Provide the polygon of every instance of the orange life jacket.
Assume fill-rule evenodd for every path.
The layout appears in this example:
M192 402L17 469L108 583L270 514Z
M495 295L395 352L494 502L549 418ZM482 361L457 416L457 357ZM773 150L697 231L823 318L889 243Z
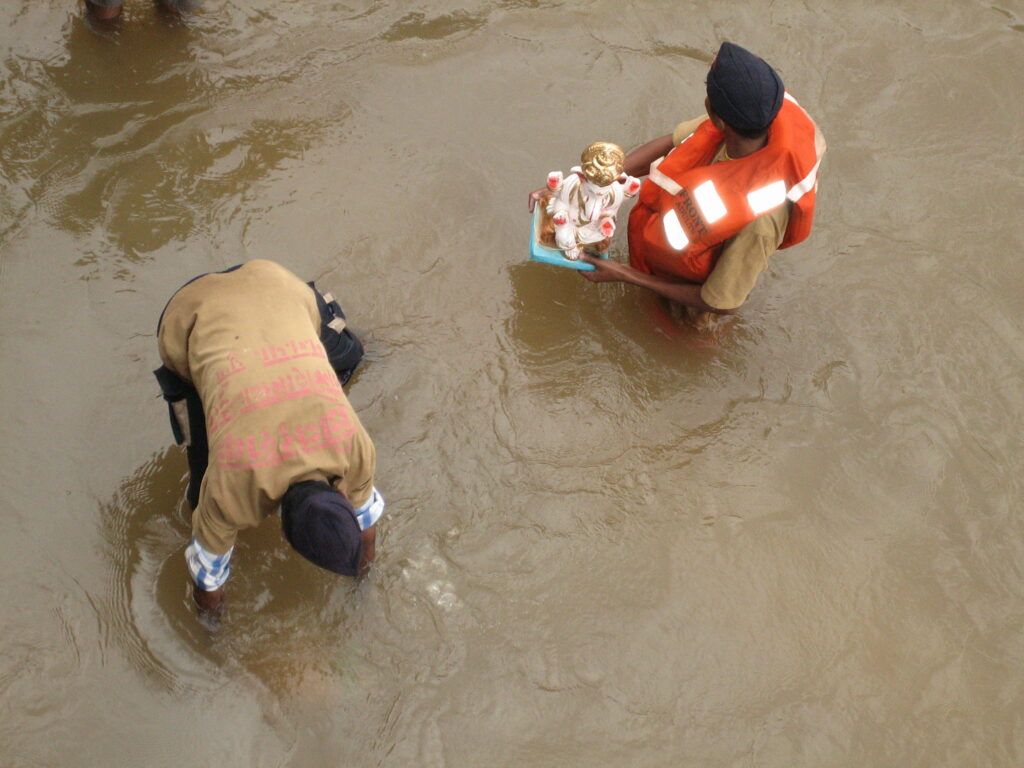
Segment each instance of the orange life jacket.
M725 242L757 217L791 201L792 205L788 225L780 249L802 242L810 232L815 204L817 171L826 146L823 137L810 117L787 92L781 108L769 130L767 143L762 149L742 158L712 163L725 137L708 119L667 155L652 164L650 174L641 187L638 202L630 213L628 232L631 265L644 272L701 283L707 279Z

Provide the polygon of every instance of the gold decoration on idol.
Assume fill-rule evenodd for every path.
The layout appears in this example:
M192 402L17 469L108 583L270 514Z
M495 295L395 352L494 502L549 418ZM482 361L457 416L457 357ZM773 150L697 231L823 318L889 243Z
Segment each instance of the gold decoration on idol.
M581 169L587 180L599 187L606 187L621 176L624 170L625 152L617 145L610 142L597 141L586 147L581 156Z

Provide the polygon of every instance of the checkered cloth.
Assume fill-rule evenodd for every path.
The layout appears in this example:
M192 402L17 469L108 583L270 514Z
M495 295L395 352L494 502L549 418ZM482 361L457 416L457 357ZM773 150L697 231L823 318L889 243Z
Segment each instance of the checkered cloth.
M188 568L193 580L198 587L206 591L212 591L221 587L227 580L230 574L230 563L233 547L223 554L215 555L204 549L197 539L193 537L185 553Z

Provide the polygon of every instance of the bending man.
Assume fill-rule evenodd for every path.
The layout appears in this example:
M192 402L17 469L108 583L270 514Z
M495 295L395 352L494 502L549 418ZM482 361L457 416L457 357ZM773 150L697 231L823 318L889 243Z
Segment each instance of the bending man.
M185 553L199 608L216 611L221 605L237 531L257 525L280 506L283 532L293 548L318 566L349 577L364 574L375 554L375 525L385 503L374 487L375 449L342 389L362 357L362 346L347 327L339 304L274 262L255 260L223 272L200 276L179 289L166 306L158 326L159 352L164 365L155 372L169 406L176 441L188 447L190 479L187 497L192 509L192 539Z

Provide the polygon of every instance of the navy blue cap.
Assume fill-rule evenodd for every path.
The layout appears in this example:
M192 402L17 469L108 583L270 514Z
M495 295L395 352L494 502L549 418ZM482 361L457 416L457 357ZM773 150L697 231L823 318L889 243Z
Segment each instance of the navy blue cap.
M713 111L732 128L741 131L761 131L767 129L781 108L785 92L782 80L772 67L763 60L740 46L729 42L723 42L712 64L707 77L707 94Z
M323 481L308 481L292 485L282 500L281 509L282 526L286 539L297 552L319 567L347 576L357 576L362 545L362 536L353 507L341 493Z

